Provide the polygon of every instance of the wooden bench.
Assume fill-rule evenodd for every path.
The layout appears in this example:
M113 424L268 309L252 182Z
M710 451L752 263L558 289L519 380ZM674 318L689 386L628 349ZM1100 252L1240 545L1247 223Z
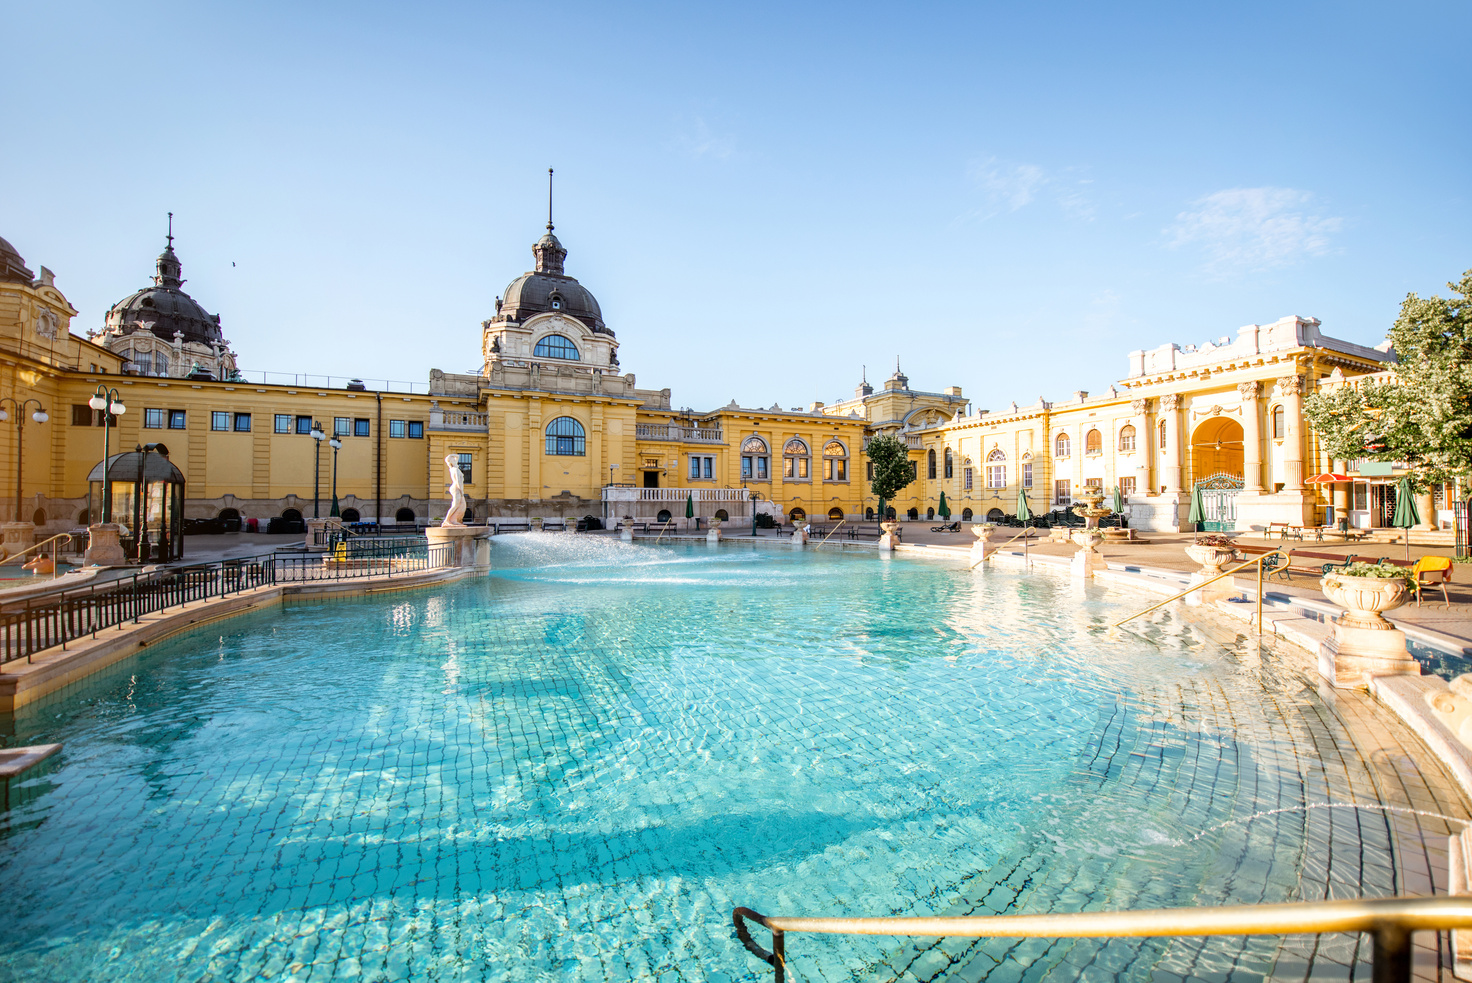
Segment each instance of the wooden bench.
M1269 522L1265 531L1269 537L1275 532L1279 534L1279 541L1286 542L1290 536L1299 541L1303 540L1303 527L1285 522Z
M1296 549L1289 551L1290 562L1286 569L1291 572L1322 576L1331 573L1335 568L1342 569L1355 561L1356 554L1340 554ZM1300 559L1312 561L1308 564L1300 563Z

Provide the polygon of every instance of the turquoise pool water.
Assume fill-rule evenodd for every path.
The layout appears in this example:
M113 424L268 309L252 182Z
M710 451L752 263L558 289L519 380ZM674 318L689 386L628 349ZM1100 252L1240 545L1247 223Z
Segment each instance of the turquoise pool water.
M271 609L169 641L118 670L18 715L7 743L65 742L54 766L16 787L0 838L0 979L32 981L375 980L724 980L770 978L735 942L728 917L736 904L774 913L855 914L1072 910L1391 893L1395 881L1385 817L1357 817L1349 834L1367 858L1348 887L1320 872L1306 812L1218 825L1323 796L1313 776L1334 767L1336 721L1304 679L1247 644L1162 616L1142 636L1104 630L1133 599L1043 576L969 572L962 563L857 553L628 545L578 536L498 537L493 576L443 589ZM1038 978L1064 971L1097 979L1170 979L1212 972L1255 978L1272 968L1271 941L992 943L940 947L894 939L790 938L795 979Z

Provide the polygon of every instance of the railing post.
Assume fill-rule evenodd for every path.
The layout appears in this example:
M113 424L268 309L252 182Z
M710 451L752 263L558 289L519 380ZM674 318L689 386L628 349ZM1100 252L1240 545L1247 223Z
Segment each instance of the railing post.
M773 947L772 952L772 963L774 970L774 983L785 983L785 935L783 931L772 929L772 936ZM1378 979L1374 983L1381 983Z
M1372 983L1411 983L1411 933L1399 927L1383 927L1373 932Z

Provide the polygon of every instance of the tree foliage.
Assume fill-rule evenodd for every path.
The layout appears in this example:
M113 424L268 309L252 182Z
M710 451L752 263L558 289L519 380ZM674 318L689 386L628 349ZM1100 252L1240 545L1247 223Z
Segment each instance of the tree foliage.
M1470 269L1458 283L1450 283L1452 298L1407 296L1388 336L1398 361L1389 381L1366 380L1358 386L1319 391L1305 400L1304 413L1326 452L1335 459L1352 460L1403 461L1409 464L1417 487L1472 474L1472 273Z
M874 468L872 491L880 500L888 500L912 482L914 473L910 463L908 450L902 441L890 434L873 438L867 449L867 455Z

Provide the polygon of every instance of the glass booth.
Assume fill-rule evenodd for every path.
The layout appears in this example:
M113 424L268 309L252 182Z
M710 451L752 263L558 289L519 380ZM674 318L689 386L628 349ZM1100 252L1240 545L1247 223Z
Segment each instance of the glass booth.
M185 481L183 473L168 460L168 450L163 444L152 444L132 451L112 456L107 463L107 488L103 489L103 463L96 464L89 475L88 516L100 522L105 514L122 527L121 542L126 556L139 562L166 562L183 558L182 525Z

